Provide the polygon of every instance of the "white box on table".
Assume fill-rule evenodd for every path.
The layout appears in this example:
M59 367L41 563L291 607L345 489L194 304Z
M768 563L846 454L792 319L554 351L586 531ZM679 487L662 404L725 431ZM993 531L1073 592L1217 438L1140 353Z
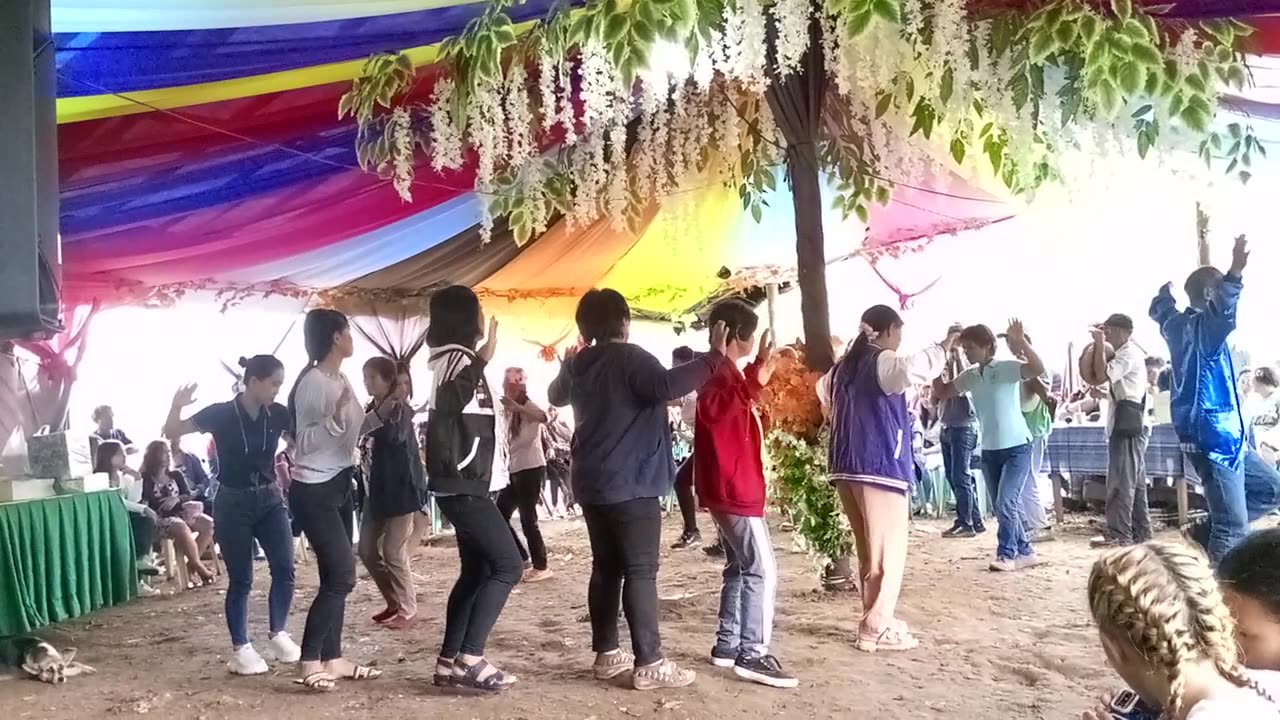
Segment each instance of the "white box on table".
M0 479L0 502L10 502L50 498L56 496L55 483L54 479L28 479Z

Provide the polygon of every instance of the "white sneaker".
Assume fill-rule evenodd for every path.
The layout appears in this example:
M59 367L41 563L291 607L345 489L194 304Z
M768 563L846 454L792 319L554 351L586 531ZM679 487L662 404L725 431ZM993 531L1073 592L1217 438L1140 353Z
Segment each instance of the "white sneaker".
M228 663L228 669L232 674L241 675L257 675L269 672L269 668L266 662L249 643L236 649Z
M279 632L267 642L267 654L278 662L289 663L299 662L301 655L301 648L292 639L287 632Z
M144 582L139 582L137 595L142 598L153 598L161 595L161 591L151 586Z

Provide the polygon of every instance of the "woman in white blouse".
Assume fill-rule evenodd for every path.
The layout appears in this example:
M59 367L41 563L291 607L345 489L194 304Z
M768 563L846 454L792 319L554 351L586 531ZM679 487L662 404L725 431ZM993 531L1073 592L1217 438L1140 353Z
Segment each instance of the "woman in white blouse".
M294 420L296 444L294 473L290 491L291 508L315 555L321 583L307 616L301 647L301 683L313 690L332 690L338 677L358 680L378 677L381 671L354 663L342 657L342 637L346 598L355 585L355 568L352 550L354 457L364 415L347 378L341 371L341 363L353 354L353 341L346 316L334 310L318 309L308 312L304 325L304 338L309 362L298 378L289 397L289 409Z

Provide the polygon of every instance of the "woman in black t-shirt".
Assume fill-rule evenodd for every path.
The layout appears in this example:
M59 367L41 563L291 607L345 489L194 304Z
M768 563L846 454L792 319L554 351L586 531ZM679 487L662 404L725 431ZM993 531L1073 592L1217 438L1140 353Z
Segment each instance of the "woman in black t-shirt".
M290 426L288 409L274 401L284 381L284 366L273 356L261 355L239 361L244 370L244 390L231 401L209 405L185 421L181 416L182 409L194 403L195 385L182 387L175 395L166 426L166 434L173 439L192 432L211 433L217 449L219 489L214 503L217 537L229 579L224 608L234 651L228 666L233 675L263 674L269 670L264 658L253 648L248 637L247 601L252 585L255 538L266 555L272 579L268 600L269 636L266 655L286 664L299 661L302 651L285 630L294 590L293 544L289 518L274 470L275 455L282 433Z

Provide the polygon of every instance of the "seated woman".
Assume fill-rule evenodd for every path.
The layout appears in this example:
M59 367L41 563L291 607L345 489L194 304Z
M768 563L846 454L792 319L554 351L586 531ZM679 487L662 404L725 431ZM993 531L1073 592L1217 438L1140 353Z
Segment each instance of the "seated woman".
M1280 710L1273 698L1280 697L1280 672L1244 670L1236 640L1236 626L1205 556L1191 546L1179 543L1150 542L1107 551L1095 563L1088 582L1088 600L1107 660L1146 706L1163 717L1178 720L1234 720L1238 718L1275 718ZM1100 708L1084 713L1085 720L1112 720L1111 711Z
M136 567L140 575L155 575L159 572L149 560L154 541L158 517L152 509L141 502L141 481L138 473L127 465L126 451L122 442L114 440L103 440L96 448L94 473L108 473L110 486L122 490L123 502L128 513L134 542ZM139 582L139 596L154 596L158 592L144 583Z
M176 549L184 556L190 574L199 578L201 584L212 584L214 574L203 564L202 559L213 546L213 519L204 513L202 504L193 500L190 490L182 473L170 469L171 459L169 445L164 441L153 441L147 445L140 470L142 481L142 497L159 518L157 525L160 537L174 541Z
M1236 621L1236 639L1243 653L1246 666L1254 669L1280 671L1280 527L1253 532L1228 552L1219 565L1218 576L1226 601Z

